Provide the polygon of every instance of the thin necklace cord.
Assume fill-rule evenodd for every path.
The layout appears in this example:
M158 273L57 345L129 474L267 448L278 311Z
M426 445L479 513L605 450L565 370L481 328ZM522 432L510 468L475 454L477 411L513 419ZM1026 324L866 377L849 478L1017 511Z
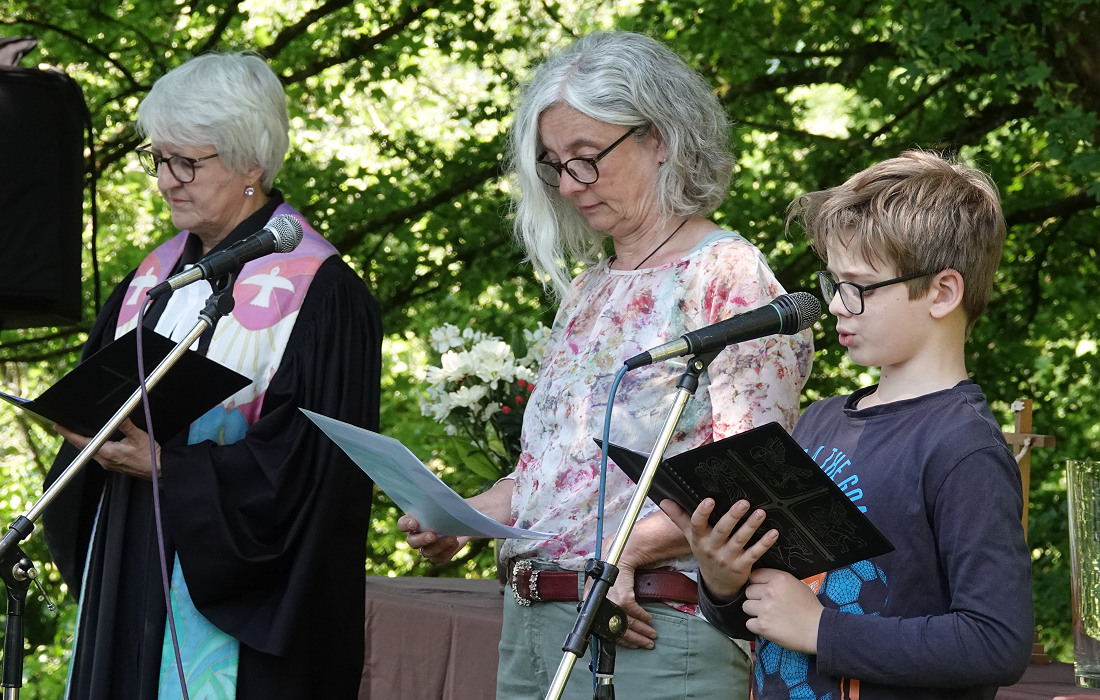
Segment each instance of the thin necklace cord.
M684 219L672 232L672 233L657 246L641 261L632 270L637 270L651 258L682 229L689 219Z

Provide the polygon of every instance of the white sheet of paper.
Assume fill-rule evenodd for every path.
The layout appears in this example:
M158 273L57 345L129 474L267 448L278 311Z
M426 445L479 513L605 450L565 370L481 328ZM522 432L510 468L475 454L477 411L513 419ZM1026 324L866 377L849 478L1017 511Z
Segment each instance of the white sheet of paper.
M399 440L306 410L300 409L308 417L360 467L404 512L416 518L424 531L430 530L442 535L457 535L526 539L547 539L552 535L505 525L479 512L445 484L409 450Z

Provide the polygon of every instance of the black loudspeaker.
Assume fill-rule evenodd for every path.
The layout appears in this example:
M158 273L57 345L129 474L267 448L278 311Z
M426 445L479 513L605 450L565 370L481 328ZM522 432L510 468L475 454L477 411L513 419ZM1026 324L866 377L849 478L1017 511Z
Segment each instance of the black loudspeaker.
M0 249L0 328L24 328L70 324L80 321L82 308L81 271L83 140L86 110L81 89L70 77L58 71L18 68L0 68Z

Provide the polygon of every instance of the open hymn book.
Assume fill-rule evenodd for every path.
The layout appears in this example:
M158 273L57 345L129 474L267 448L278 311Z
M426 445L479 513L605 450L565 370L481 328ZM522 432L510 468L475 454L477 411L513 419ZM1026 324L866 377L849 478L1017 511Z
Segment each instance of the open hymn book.
M894 547L847 496L778 423L772 422L665 459L657 468L648 497L657 503L669 498L690 514L705 497L714 498L716 506L709 520L713 526L738 500L747 499L753 509L762 508L767 514L752 542L771 529L779 530L779 539L755 565L783 570L802 579L892 551ZM648 456L610 443L608 447L609 458L635 482L640 478Z
M48 423L55 423L82 435L93 436L101 429L139 388L136 347L136 330L131 330L87 358L33 400L18 397L0 392L0 398L40 417ZM187 350L149 392L152 418L158 440L165 441L186 429L195 420L225 399L251 383L250 379L196 352ZM143 334L143 370L147 377L175 347L177 343L146 327ZM147 430L144 413L139 404L130 417L138 428Z

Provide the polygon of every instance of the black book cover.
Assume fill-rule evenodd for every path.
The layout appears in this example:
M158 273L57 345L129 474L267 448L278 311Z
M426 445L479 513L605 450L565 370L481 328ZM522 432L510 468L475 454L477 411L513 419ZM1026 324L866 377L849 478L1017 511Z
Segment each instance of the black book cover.
M772 529L779 530L779 539L755 566L784 570L802 579L892 551L894 547L845 494L778 423L772 422L665 459L657 469L648 496L657 503L669 498L690 514L706 496L715 499L716 506L709 520L713 526L737 500L746 499L754 509L762 508L767 516L753 540ZM624 473L637 482L647 462L647 456L610 443L609 456Z
M50 422L87 436L94 436L138 388L136 332L131 330L83 361L33 401L0 392L1 398ZM162 443L180 432L211 408L250 383L250 379L196 352L187 350L148 393L156 440ZM175 342L146 328L142 338L146 378L175 346ZM139 428L146 429L144 413L140 402L130 417Z

